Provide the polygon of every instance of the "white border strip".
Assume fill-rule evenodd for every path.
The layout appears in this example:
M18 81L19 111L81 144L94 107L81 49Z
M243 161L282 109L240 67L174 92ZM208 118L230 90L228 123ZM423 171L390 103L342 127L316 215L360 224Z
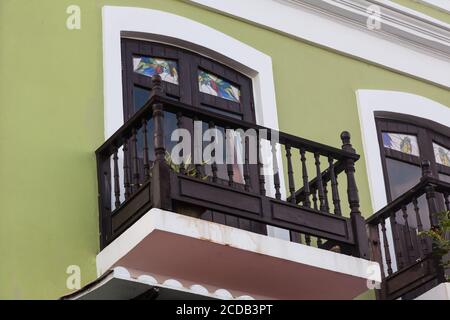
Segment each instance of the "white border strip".
M308 8L303 5L290 4L283 0L229 0L225 1L207 0L189 0L191 2L273 30L335 50L391 69L450 88L450 59L443 56L435 54L429 45L429 38L422 34L417 34L414 41L407 42L401 35L406 35L404 25L397 25L399 36L396 37L373 31L356 24L356 20L360 19L359 15L347 8L348 21L342 20L342 1L335 5L334 11L323 12ZM441 31L447 34L448 24L440 23ZM413 36L414 28L407 31L409 37ZM435 30L436 24L429 28ZM323 3L323 0L317 0L317 2ZM413 11L408 9L408 14Z

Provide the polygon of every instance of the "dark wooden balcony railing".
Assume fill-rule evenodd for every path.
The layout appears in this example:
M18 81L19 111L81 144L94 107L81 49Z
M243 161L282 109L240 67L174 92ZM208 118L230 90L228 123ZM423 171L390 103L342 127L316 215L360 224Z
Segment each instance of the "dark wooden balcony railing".
M154 76L152 93L148 102L97 150L101 243L101 248L105 247L151 208L160 208L249 230L251 225L262 226L259 230L264 234L265 224L290 230L292 240L318 246L325 249L338 248L343 253L369 259L369 244L364 221L359 210L358 191L354 177L355 163L359 158L350 144L350 135L345 132L341 135L343 147L338 149L281 132L275 132L261 126L184 104L167 97L161 92L161 80ZM250 164L246 151L241 182L236 183L233 168L228 165L222 165L227 177L218 176L219 165L208 163L209 170L206 179L202 173L202 165L195 165L194 175L186 173L188 164L181 164L177 171L170 167L165 159L166 149L165 137L172 132L163 126L168 118L176 119L176 127L192 126L193 120L203 121L210 128L255 129L259 147L275 133L283 150L285 166L287 166L288 198L282 201L282 187L279 171L269 177L258 170L263 164ZM338 181L346 180L348 193L342 198L339 192ZM277 149L272 146L273 166L277 166ZM267 129L267 136L260 135L258 129ZM301 181L301 189L297 191L295 181ZM309 171L314 172L312 180ZM348 201L348 206L340 204Z
M450 184L446 182L433 178L431 174L429 161L424 161L422 165L423 175L420 182L405 193L380 210L367 220L373 260L378 261L382 267L382 280L381 288L378 292L378 299L412 299L427 291L440 283L445 282L445 271L442 267L438 257L432 253L432 243L430 239L420 234L421 232L438 226L439 222L436 213L443 212L450 209Z

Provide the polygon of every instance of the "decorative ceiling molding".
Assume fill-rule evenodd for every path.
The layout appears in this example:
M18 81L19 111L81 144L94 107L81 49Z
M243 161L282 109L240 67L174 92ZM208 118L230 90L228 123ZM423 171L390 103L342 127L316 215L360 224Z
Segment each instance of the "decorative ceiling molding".
M450 25L426 15L387 0L229 0L225 1L209 0L184 0L190 3L288 36L297 39L367 62L448 88L450 88ZM368 8L376 4L380 12L381 26L378 30L368 29L367 20L369 16Z
M450 59L450 25L429 17L387 1L381 0L278 0L278 1L306 7L335 17L344 20L357 26L368 32L373 32L383 35L389 35L402 40L416 46L421 47L426 50L430 50L437 54L441 54ZM370 8L374 8L375 5L379 10L380 29L369 29L367 23L370 18Z

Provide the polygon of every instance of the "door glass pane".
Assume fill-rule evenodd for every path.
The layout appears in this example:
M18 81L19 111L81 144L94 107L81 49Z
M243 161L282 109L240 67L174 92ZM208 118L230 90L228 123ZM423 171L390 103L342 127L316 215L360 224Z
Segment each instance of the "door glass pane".
M402 195L409 190L420 181L422 171L420 167L396 160L386 158L386 163L390 188L390 192L393 200ZM420 213L421 221L424 226L428 226L428 211L426 199L423 196L418 199L418 205L420 209ZM409 205L407 208L409 228L413 228L417 226L416 218L413 206ZM403 212L400 211L396 213L396 222L401 225L405 225L405 220L403 216Z
M199 69L198 76L199 88L200 92L208 94L229 100L235 102L240 103L240 90L229 82L219 77L205 71Z
M423 195L416 200L418 200L417 207L419 212L416 212L413 204L409 204L406 208L406 217L402 210L396 212L395 217L396 226L398 233L398 237L395 244L396 248L402 248L408 263L412 263L419 255L418 247L420 242L417 229L420 224L425 231L430 227L429 212L426 197L427 196ZM392 199L399 197L419 182L421 177L421 168L404 162L386 158L387 169ZM413 243L413 251L410 250L411 242ZM409 223L407 228L406 218Z
M384 147L411 155L418 156L420 155L418 145L417 138L416 136L396 133L383 132L382 134Z
M433 143L434 155L435 155L436 163L446 166L450 167L450 150L436 143Z
M445 174L439 174L439 179L446 182L450 183L450 176Z
M392 200L398 197L410 189L420 181L421 175L421 168L407 163L396 160L386 158L386 162Z
M143 107L150 97L150 90L142 88L143 87L134 86L133 89L133 96L134 100L133 103L134 109L134 113L135 113L142 107Z
M177 122L176 115L172 113L164 112L164 131L165 147L169 153L177 142L171 141L171 135L173 131L177 128ZM136 112L145 105L148 100L150 96L150 90L146 89L136 86L133 87L134 105L134 112ZM153 120L149 120L147 124L147 139L149 146L149 158L152 162L154 160L153 139L154 128L153 124ZM141 158L143 155L143 141L142 128L137 132L138 156Z
M150 77L154 75L160 75L163 81L164 81L178 85L178 65L176 61L172 60L141 56L133 56L133 71L139 74Z

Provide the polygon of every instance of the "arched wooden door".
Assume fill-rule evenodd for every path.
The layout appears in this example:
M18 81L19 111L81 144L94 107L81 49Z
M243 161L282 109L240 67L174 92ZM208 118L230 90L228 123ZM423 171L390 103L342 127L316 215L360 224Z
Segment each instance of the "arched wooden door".
M378 111L375 115L386 188L387 201L391 202L406 192L419 182L422 176L421 161L428 160L431 164L431 170L434 177L450 183L450 128L430 121L412 116ZM419 244L419 238L416 231L419 223L423 225L423 229L429 229L430 225L429 213L425 194L417 200L420 211L420 217L415 216L413 206L406 207L408 215L408 228L406 227L404 213L397 211L395 219L390 218L397 256L396 261L402 260L404 265L412 264L420 257ZM445 210L443 197L438 203L440 209Z
M252 82L250 78L216 61L187 50L165 44L131 39L122 39L122 61L124 116L125 121L143 106L148 99L152 88L151 77L156 74L161 75L164 93L171 98L190 105L226 116L255 123ZM201 218L251 231L266 234L266 226L253 222L206 209ZM176 143L170 140L170 133L177 128L177 120L175 114L166 114L164 121L166 135L165 139L166 149L170 151ZM233 185L237 188L241 188L244 181L242 167L233 163ZM258 187L258 170L257 165L250 165L250 188L256 191ZM219 182L226 184L229 179L226 164L217 165L217 174ZM183 127L193 132L193 123L191 119L182 119ZM209 175L211 171L210 165L204 165L205 174ZM149 122L148 135L153 135L152 124ZM208 129L208 124L202 123L203 130ZM153 152L149 152L150 160L152 160ZM224 134L225 128L218 127ZM142 155L142 149L137 152Z

